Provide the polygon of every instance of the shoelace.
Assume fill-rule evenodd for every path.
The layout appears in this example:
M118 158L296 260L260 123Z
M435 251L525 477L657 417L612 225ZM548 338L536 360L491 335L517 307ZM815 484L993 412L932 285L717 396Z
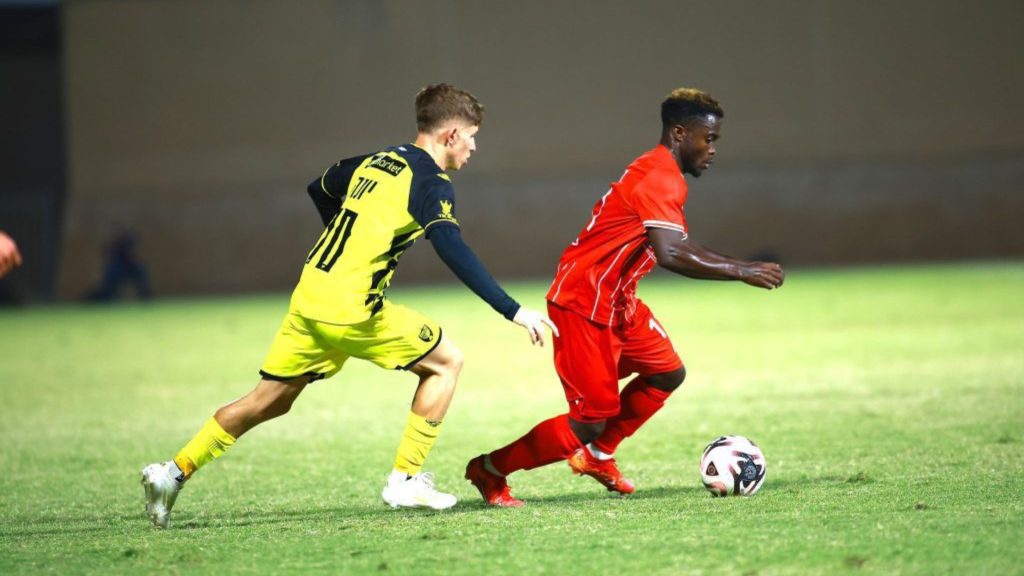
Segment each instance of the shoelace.
M421 472L414 477L417 479L431 491L435 491L434 486L434 477L433 473L427 472Z

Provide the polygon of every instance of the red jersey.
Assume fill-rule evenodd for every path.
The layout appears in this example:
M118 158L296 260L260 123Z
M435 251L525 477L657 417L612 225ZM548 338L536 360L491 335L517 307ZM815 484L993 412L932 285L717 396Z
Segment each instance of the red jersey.
M684 210L687 194L687 186L679 167L667 147L658 145L632 162L620 180L614 184L594 207L591 220L572 244L563 252L551 287L546 297L548 301L573 311L596 323L612 326L632 317L637 306L636 285L656 264L656 257L646 235L646 228L664 228L678 231L685 239L687 232Z

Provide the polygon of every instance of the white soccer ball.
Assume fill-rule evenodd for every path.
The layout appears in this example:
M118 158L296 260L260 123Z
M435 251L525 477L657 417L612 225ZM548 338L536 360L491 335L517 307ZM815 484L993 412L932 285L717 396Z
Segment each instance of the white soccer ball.
M730 495L739 496L750 496L757 492L763 484L766 473L766 459L758 446L743 436L720 436L706 447L700 460L700 473L705 487L716 497L722 497Z

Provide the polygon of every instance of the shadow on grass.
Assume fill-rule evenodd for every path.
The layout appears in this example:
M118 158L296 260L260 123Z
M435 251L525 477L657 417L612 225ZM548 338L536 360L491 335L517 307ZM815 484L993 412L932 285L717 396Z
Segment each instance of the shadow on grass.
M425 509L413 509L393 510L383 505L370 507L364 506L326 508L311 510L282 510L247 516L233 515L216 518L184 518L173 528L181 530L191 530L215 528L229 528L293 523L297 522L308 523L318 521L340 522L332 526L333 530L341 531L360 527L369 522L393 519L405 520L428 517L433 518L449 518L473 512L462 505L453 509L440 511Z
M404 520L426 517L447 518L497 512L476 497L461 501L454 509L442 511L423 509L392 510L384 505L275 510L255 513L240 513L228 510L219 517L196 516L184 511L172 521L171 531L185 531L314 522L333 522L331 529L341 531L358 527L368 522L400 518ZM13 537L47 536L101 533L137 525L139 530L152 530L140 505L139 513L86 516L67 518L49 515L0 527L0 538ZM702 497L706 491L700 486L663 486L641 487L634 495L623 497L610 494L595 483L593 491L574 492L526 498L527 506L522 510L530 510L530 506L597 505L608 500L639 501ZM826 484L843 485L870 483L877 481L862 471L850 476L824 475L819 477L778 479L769 481L768 492L787 492Z
M0 529L0 538L34 536L82 535L95 533L110 532L110 524L100 525L92 524L88 526L73 526L63 525L51 527L42 527L43 522L26 526L24 525L10 529L8 528ZM49 521L45 523L52 526L61 523ZM94 520L90 522L99 522L102 520Z
M642 501L675 498L688 495L698 495L706 492L703 487L697 486L658 486L647 488L640 488L634 495L624 496L618 495L607 491L595 483L593 492L579 492L529 498L524 500L528 505L532 503L545 504L580 504L602 502L610 500L629 501ZM482 500L479 507L484 508Z
M315 522L338 522L330 529L340 531L358 527L374 520L383 520L400 516L404 519L437 516L449 517L473 511L462 507L445 511L421 510L392 510L383 505L379 507L352 507L320 508L304 510L279 510L255 513L240 513L236 511L225 511L224 515L215 518L197 517L187 512L172 516L171 526L168 532L259 526ZM0 538L82 535L112 532L129 529L163 532L151 527L144 511L140 509L138 514L103 515L70 519L42 518L0 528Z
M462 500L455 508L442 511L419 509L392 510L384 506L360 506L325 508L313 510L285 510L247 516L234 516L211 519L207 518L183 518L174 528L180 530L196 530L216 528L228 528L300 522L305 523L320 521L337 522L331 529L342 530L356 528L369 522L395 519L406 520L424 517L450 519L484 513L504 513L485 504L481 498ZM686 494L699 494L705 491L700 487L656 487L626 498L611 496L602 490L589 493L570 493L532 498L528 499L524 510L528 511L531 505L583 505L589 503L599 503L613 498L621 500L634 499L640 501L673 498Z

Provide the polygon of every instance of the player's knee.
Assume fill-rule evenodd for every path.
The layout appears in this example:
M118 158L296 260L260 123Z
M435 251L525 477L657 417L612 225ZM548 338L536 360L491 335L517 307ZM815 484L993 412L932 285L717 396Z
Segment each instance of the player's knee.
M458 377L463 367L464 359L463 352L447 339L442 339L441 344L425 358L409 369L422 378L438 376L443 380L454 382Z
M457 378L463 367L464 363L464 354L458 347L450 343L444 348L444 352L436 366L437 373L448 378L453 380Z
M682 385L686 376L686 372L685 367L681 367L674 371L660 374L645 376L644 379L646 383L653 387L666 392L672 392Z
M577 438L582 444L587 444L597 439L603 432L606 426L606 420L592 421L585 422L575 420L571 418L569 420L570 427Z
M451 353L448 362L449 368L456 376L460 373L464 365L464 354L459 348L453 345L451 348Z

